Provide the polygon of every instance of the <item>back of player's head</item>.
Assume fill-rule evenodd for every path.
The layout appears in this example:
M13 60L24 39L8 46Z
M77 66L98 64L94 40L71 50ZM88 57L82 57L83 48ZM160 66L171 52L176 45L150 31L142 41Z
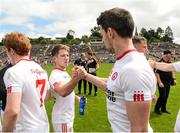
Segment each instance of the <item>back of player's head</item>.
M107 10L101 13L101 14L97 19L97 24L101 26L107 33L108 29L109 28L113 28L117 33L120 37L127 38L125 37L131 38L133 34L134 26L134 21L129 11L126 10L121 8L112 8L114 9Z
M4 39L3 42L4 46L6 47L9 52L11 48L12 49L17 53L15 54L22 56L26 56L28 55L30 50L31 50L31 44L29 39L24 34L17 32L11 32L13 33L6 34Z
M140 44L142 42L140 41L145 41L147 44L147 39L141 36L135 36L132 38L133 44L137 45L135 44Z
M68 51L69 53L69 47L65 45L59 44L60 45L56 45L52 50L51 55L54 56L58 55L59 54L59 50L62 50L63 49Z

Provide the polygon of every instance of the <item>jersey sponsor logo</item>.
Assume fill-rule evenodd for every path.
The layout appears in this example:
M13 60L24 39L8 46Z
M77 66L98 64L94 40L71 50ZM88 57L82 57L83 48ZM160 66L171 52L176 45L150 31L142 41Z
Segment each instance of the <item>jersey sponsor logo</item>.
M118 74L117 72L114 72L112 76L112 80L115 80L117 78Z
M116 102L116 99L114 95L114 92L107 89L107 97L110 101L115 102Z
M142 91L134 91L133 100L136 101L144 101L144 92Z
M32 74L35 74L40 75L45 73L45 71L43 71L36 69L32 70L34 69L32 69L30 70Z
M12 86L8 86L7 89L7 93L11 93L12 91Z

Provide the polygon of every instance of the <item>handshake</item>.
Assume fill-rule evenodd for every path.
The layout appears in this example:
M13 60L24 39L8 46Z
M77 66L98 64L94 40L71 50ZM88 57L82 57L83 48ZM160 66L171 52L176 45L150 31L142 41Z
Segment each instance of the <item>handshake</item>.
M83 66L75 66L74 68L73 66L72 73L72 79L81 80L81 79L85 79L88 73L87 72Z

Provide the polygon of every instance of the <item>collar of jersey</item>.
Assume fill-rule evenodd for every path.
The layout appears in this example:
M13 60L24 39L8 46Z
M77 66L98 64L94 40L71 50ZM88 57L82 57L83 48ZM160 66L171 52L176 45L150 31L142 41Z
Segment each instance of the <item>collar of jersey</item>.
M21 61L33 61L29 59L21 59L16 63L19 63Z
M128 50L123 53L123 54L116 58L116 60L120 60L121 59L126 55L131 52L138 51L135 49L130 49Z
M60 68L55 68L56 70L65 71L65 70L59 67Z

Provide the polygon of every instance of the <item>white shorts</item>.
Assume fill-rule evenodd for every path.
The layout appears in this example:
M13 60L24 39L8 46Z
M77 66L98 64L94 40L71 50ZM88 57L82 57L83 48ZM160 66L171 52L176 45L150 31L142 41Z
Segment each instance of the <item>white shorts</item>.
M174 128L174 132L180 132L180 109L176 119L176 123Z
M55 123L54 122L53 127L54 132L61 132L62 133L73 132L73 128L70 124L66 123Z
M34 127L32 126L26 127L22 126L18 126L18 125L17 123L15 130L14 128L13 132L35 132L33 133L38 132L49 133L49 125L44 126L46 125L40 125L35 127L34 125Z

